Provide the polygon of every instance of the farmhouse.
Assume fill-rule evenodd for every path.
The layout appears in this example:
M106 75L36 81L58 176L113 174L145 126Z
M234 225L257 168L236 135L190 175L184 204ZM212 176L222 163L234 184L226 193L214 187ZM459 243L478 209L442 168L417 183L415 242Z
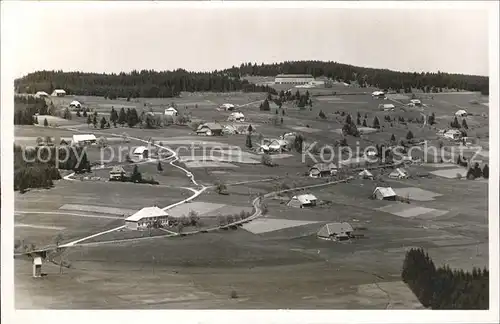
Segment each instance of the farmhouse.
M76 101L72 101L69 105L70 108L81 108L81 106L80 102L79 102L75 100Z
M227 103L225 103L221 105L220 108L225 110L228 111L233 111L235 109L235 105Z
M325 225L321 228L317 234L318 238L328 240L339 241L348 240L352 237L353 229L349 223L345 222L339 222L337 223L330 223Z
M386 111L393 111L395 109L395 105L393 104L380 104L379 106L379 110Z
M337 166L333 163L318 163L314 165L309 169L309 176L313 178L317 178L321 177L328 176L335 174L337 171Z
M377 98L381 98L385 97L385 93L382 91L375 91L372 93L372 97Z
M140 147L135 148L133 152L133 156L136 158L141 160L149 158L148 157L148 155L149 151L147 147L143 146L138 146Z
M223 128L220 124L216 123L204 123L206 124L199 125L198 129L196 131L197 135L214 136L218 136L222 135L222 132Z
M376 199L381 200L396 200L396 194L392 188L390 187L376 187L373 193L373 197Z
M308 74L280 74L275 77L275 84L292 84L294 85L307 84L314 81L315 80L313 76Z
M245 117L243 113L239 112L234 112L228 117L228 121L244 122L245 121Z
M373 179L373 177L374 177L372 173L366 169L365 169L359 173L359 176L364 179Z
M78 135L73 135L72 140L73 145L90 145L96 143L97 139L96 139L95 135L91 134L76 134Z
M467 116L467 112L466 111L461 109L462 110L458 110L455 114L455 116L460 117L465 117Z
M404 179L408 178L408 174L405 169L400 168L396 168L396 169L392 171L389 175L389 178L396 179Z
M164 115L169 116L178 116L178 111L173 107L168 107L170 108L166 108L164 112Z
M113 167L109 173L109 179L112 180L122 180L126 173L122 166L114 166Z
M37 93L36 91L35 97L40 98L42 98L49 97L48 93L47 93L43 91L38 91Z
M160 225L164 225L168 224L168 214L164 211L156 206L151 207L147 207L143 208L134 214L128 217L125 221L127 229L134 230L143 230L154 226L155 224Z
M239 133L236 127L232 125L224 125L223 130L223 134L231 135Z
M313 206L315 206L317 202L317 198L314 195L310 194L302 194L304 195L293 196L291 200L288 202L287 206L298 208L308 207Z
M417 106L421 106L422 104L420 100L418 99L411 99L410 102L412 105Z
M66 94L65 90L61 89L56 89L52 92L51 96L58 97L64 97Z
M442 136L446 138L452 139L453 140L457 140L461 138L462 137L462 133L458 130L454 129L450 129L450 130L445 131Z

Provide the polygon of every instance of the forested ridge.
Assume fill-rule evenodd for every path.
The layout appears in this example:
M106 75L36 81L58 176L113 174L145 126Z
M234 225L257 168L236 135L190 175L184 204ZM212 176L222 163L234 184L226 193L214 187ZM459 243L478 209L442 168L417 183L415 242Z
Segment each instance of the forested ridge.
M362 86L373 86L383 89L398 89L417 88L428 92L432 89L440 89L444 88L477 91L488 94L489 81L488 77L483 76L443 73L433 73L401 72L384 69L365 68L335 62L313 61L294 61L270 64L245 63L222 71L204 72L191 72L181 69L173 71L161 71L145 70L114 74L53 71L40 71L29 74L15 81L15 90L20 93L34 93L38 91L44 91L51 93L54 89L61 88L65 89L68 94L79 95L88 95L113 97L177 97L182 91L191 92L229 92L234 91L257 92L268 92L275 93L274 89L264 86L257 86L241 78L246 75L273 76L280 74L311 74L315 77L327 77L331 79L350 83L355 81Z

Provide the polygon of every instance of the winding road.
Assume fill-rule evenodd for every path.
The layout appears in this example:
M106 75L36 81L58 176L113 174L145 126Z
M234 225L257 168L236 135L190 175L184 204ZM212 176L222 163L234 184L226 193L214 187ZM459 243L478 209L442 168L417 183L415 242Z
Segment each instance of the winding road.
M66 243L59 245L59 248L65 248L77 246L94 246L102 244L129 242L147 240L184 235L191 235L203 232L209 232L241 225L251 221L261 216L263 212L261 208L262 199L281 193L336 184L349 181L350 177L348 179L331 182L312 185L284 190L273 191L257 197L251 202L255 212L250 216L244 219L238 220L228 224L207 229L179 233L166 230L167 235L158 236L137 238L85 243L80 243L87 240L109 233L123 229L125 225L120 226L115 228L97 233ZM206 190L213 186L206 186L198 184L195 179L193 174L188 170L174 163L179 160L177 153L169 147L159 145L155 143L154 146L169 151L171 155L161 160L164 161L170 160L169 164L174 167L184 172L185 174L196 187L181 187L194 193L189 197L161 209L165 211L174 207L190 201L202 194ZM46 247L46 248L28 252L15 254L20 255L29 254L35 252L43 252L55 249L55 247ZM151 144L148 140L128 136L126 138L144 143ZM63 177L64 180L75 181L73 173ZM111 133L95 132L93 133L103 135L122 136L120 135ZM72 131L82 132L73 128L65 128ZM246 183L246 181L233 184L234 185ZM111 168L110 166L103 168Z

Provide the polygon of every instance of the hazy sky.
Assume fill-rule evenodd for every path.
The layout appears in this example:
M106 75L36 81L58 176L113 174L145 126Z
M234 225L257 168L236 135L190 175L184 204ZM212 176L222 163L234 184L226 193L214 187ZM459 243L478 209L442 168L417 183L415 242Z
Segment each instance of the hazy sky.
M15 72L17 76L43 69L79 70L89 72L116 72L146 69L167 70L182 68L189 70L209 70L226 68L245 62L277 62L287 60L329 60L355 65L407 71L438 71L488 75L488 16L486 11L455 10L341 9L186 9L152 6L148 8L76 7L37 6L17 16Z

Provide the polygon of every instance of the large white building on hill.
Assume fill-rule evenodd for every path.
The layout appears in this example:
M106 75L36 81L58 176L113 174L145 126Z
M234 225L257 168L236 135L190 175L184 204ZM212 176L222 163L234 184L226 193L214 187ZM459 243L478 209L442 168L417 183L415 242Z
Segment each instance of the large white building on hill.
M289 84L296 85L307 84L311 83L315 81L315 79L312 75L306 74L281 74L276 76L275 80L275 84Z

